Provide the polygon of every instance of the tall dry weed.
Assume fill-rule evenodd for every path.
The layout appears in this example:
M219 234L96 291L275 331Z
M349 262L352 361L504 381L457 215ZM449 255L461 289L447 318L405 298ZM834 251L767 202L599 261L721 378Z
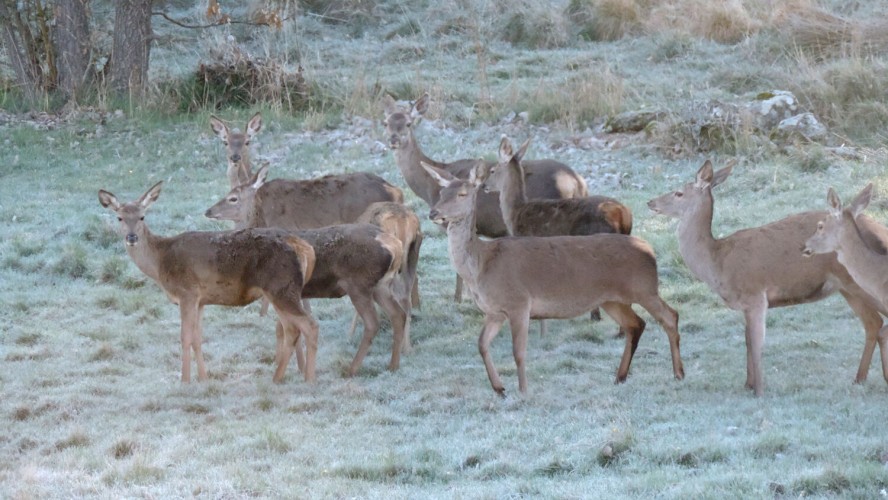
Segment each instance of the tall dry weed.
M587 40L600 41L612 41L620 39L627 35L639 32L642 28L642 20L645 13L646 5L638 0L571 0L565 11L568 18L576 27L578 36Z

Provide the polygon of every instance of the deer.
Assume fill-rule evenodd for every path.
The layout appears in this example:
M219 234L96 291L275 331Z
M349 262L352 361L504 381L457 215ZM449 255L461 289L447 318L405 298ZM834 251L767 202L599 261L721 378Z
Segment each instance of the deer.
M356 221L371 203L382 201L403 203L403 192L380 177L373 174L363 172L337 175L331 175L307 180L267 179L269 166L265 163L253 176L231 189L229 193L206 211L206 216L213 219L242 221L248 227L265 227L274 226L269 220L285 220L289 229L303 229L316 228Z
M866 378L877 334L882 325L882 320L870 297L859 287L833 253L803 258L800 250L826 212L812 211L796 214L765 225L741 230L718 240L712 235L713 199L712 189L725 181L732 171L733 162L714 173L711 161L707 160L699 169L693 181L649 201L648 206L653 212L678 219L678 241L680 254L693 275L708 285L732 309L744 314L747 363L746 388L753 390L756 397L764 396L762 356L766 331L766 315L769 308L796 305L820 300L836 292L840 293L863 324L867 339L855 382L862 383Z
M252 167L250 159L249 148L251 142L261 129L262 125L261 113L257 112L248 120L244 132L232 132L224 122L215 116L210 116L210 126L213 131L222 142L225 147L228 161L227 176L232 189L248 181L252 175Z
M612 198L604 196L591 196L561 199L537 199L529 200L527 196L524 169L521 161L530 143L528 138L515 153L511 143L504 135L501 140L498 156L499 162L493 166L480 162L483 192L499 192L499 204L509 236L551 236L588 235L602 233L630 234L632 227L632 212L628 207ZM545 322L540 320L541 334L545 335L546 327ZM600 313L596 310L592 314L593 319L600 319Z
M631 304L638 304L650 313L666 332L669 340L674 377L679 380L685 377L679 349L678 313L660 298L656 259L651 245L638 237L620 234L598 234L590 236L536 237L512 237L484 240L477 236L476 202L481 190L476 168L467 179L460 179L445 170L425 164L428 173L437 179L442 188L439 199L431 211L430 218L437 223L446 224L451 261L484 315L484 325L477 343L493 390L504 397L505 390L489 351L489 346L507 319L510 326L520 393L526 394L527 385L525 361L528 337L528 324L531 319L554 318L571 318L600 307L617 322L626 334L625 348L616 374L617 384L625 381L646 322L632 310Z
M396 164L409 188L432 208L437 203L441 186L420 164L424 162L464 180L476 164L476 159L464 159L446 163L433 160L423 153L414 135L414 130L428 110L430 96L425 93L407 109L400 107L390 95L385 95L383 99L385 133L389 148L393 151ZM588 194L585 180L565 164L552 160L525 161L525 171L528 197L533 199L540 198L551 198L555 199L581 197ZM498 196L494 193L480 193L477 217L478 233L491 238L506 236L508 232L499 207ZM453 300L461 301L461 282L458 276Z
M287 365L300 336L304 337L307 350L303 367L301 348L296 356L307 382L314 382L318 332L318 325L311 315L303 309L301 299L305 285L311 278L316 262L315 252L309 244L296 236L280 230L258 229L218 232L186 232L168 238L152 234L145 220L146 211L159 198L162 182L158 182L133 202L121 203L114 194L105 190L98 190L99 203L117 216L128 255L140 270L159 285L171 301L179 306L181 323L181 381L187 383L191 381L191 352L195 357L199 381L206 381L207 374L202 352L202 316L205 305L244 306L262 297L268 299L278 314L276 366L272 381L279 384L283 379Z
M246 227L271 227L291 231L314 247L317 259L312 278L305 285L302 296L306 299L319 298L339 298L347 295L364 324L364 334L357 353L348 370L349 376L355 376L379 329L379 319L373 303L379 304L390 320L393 331L392 357L388 369L393 372L399 368L401 352L408 334L409 296L401 296L394 280L401 270L404 258L402 242L378 227L367 224L340 224L305 230L306 215L287 206L293 199L288 197L268 197L263 190L267 167L263 165L248 183L232 191L206 212L206 216L213 219L230 220ZM318 214L314 220L332 214Z
M803 255L809 257L819 254L830 254L834 252L839 263L843 265L857 284L874 299L875 306L882 315L888 315L888 284L884 277L884 270L888 264L888 229L862 213L872 200L873 183L869 183L845 208L833 187L828 189L827 200L829 207L827 215L817 223L816 231L806 240ZM881 327L876 338L867 336L867 351L871 357L874 348L874 344L878 342L884 379L888 380L888 327ZM865 363L869 367L869 359Z
M404 258L399 274L400 286L399 296L410 297L409 303L405 301L403 307L407 313L409 324L412 307L420 307L420 299L418 291L418 281L417 268L420 250L423 238L419 220L415 213L403 204L394 202L377 202L369 205L363 214L355 222L375 225L401 241ZM357 326L358 315L355 314L348 338L352 337ZM409 326L404 341L404 351L410 351Z

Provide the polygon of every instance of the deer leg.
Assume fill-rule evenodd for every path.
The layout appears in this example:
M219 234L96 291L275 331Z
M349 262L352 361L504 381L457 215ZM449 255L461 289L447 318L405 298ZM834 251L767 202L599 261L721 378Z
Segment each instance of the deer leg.
M880 329L878 336L878 341L883 372L883 376L888 383L888 326L885 326Z
M306 382L315 382L316 360L318 346L319 330L318 324L310 314L302 314L300 315L292 315L290 319L296 330L296 346L299 350L303 347L298 343L300 337L299 332L303 332L301 336L304 340L306 352L305 353L305 363L304 378Z
M745 330L747 354L747 376L746 387L753 390L756 396L764 396L764 384L762 364L762 358L766 327L767 302L763 294L758 302L747 306L744 312L746 326Z
M273 383L281 383L285 375L286 369L293 352L294 348L299 349L299 342L300 330L294 330L286 314L276 307L278 315L278 321L276 325L276 335L278 340L276 354L276 368L273 377ZM301 365L298 360L297 354L297 364Z
M649 303L641 304L643 308L649 312L657 321L666 333L669 341L672 362L674 375L676 379L681 380L684 378L684 369L680 354L680 335L678 329L678 313L662 300L659 296L654 296Z
M494 391L502 397L505 397L505 391L504 387L489 353L489 347L494 337L496 336L506 318L499 315L485 315L485 323L478 341L479 351L483 361L491 384Z
M196 317L194 320L195 326L192 342L192 349L194 353L198 371L198 381L204 381L208 379L204 359L202 353L202 317L204 306L199 304Z
M456 278L456 282L454 296L454 301L458 303L462 302L462 294L463 282L461 277L457 274Z
M192 345L194 336L193 333L196 328L196 319L198 312L197 302L187 301L180 299L180 313L181 331L180 335L181 351L181 382L190 382L190 368Z
M418 275L414 275L413 282L410 287L411 306L421 310L421 302L420 298L419 291Z
M880 347L880 354L882 359L883 375L888 381L888 355L882 347L881 332L883 321L879 312L868 305L867 300L855 294L839 290L851 308L862 322L865 330L865 343L859 366L854 383L862 383L866 381L877 341Z
M279 364L282 358L284 350L288 349L285 345L286 337L284 333L284 328L282 323L279 319L276 323L276 336L277 340L276 361ZM293 349L295 350L298 370L304 374L305 369L305 362L303 348L301 342L298 341L293 344ZM292 356L292 350L287 356L287 361Z
M513 355L516 365L519 382L519 390L522 394L526 394L527 390L526 365L525 366L528 340L529 312L529 308L525 311L515 312L509 314L509 323L512 335L513 351Z
M348 339L351 340L353 337L357 327L359 316L357 312L356 311L353 317L348 335Z
M625 347L616 375L615 383L623 383L628 377L630 366L640 339L645 327L645 322L632 310L631 305L614 302L603 303L601 308L619 324L622 331L626 332Z
M369 351L370 346L379 329L379 319L370 296L364 293L349 293L350 300L363 321L364 325L364 333L357 353L351 364L348 372L349 376L354 376L361 365L365 356Z
M383 287L374 291L373 297L377 304L379 304L389 319L393 330L393 339L391 360L388 369L395 372L399 367L401 350L404 349L407 332L409 325L409 313L405 311L401 303L395 299L388 288Z

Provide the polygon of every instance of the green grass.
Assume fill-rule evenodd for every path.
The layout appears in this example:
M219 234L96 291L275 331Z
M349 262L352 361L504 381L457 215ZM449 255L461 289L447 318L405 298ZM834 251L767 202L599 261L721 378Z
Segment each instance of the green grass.
M303 178L338 172L371 171L400 186L422 220L426 236L420 268L423 305L411 324L414 349L395 374L385 370L391 347L390 328L383 326L357 378L342 377L359 343L345 336L353 311L346 299L312 302L321 327L316 384L305 384L292 363L283 385L271 384L275 316L259 318L258 307L205 309L204 348L210 381L180 384L179 310L128 260L114 216L99 206L96 193L102 187L129 201L160 179L166 184L146 220L160 234L227 228L201 214L227 191L224 153L208 127L208 111L179 116L144 108L108 115L103 124L86 116L40 131L28 122L0 124L0 305L0 457L0 498L123 497L299 497L424 498L581 497L646 498L814 496L878 497L888 483L883 401L888 392L877 360L865 384L851 385L863 345L862 327L838 295L816 304L770 311L764 359L767 396L756 400L746 389L743 319L690 274L678 251L674 221L648 213L646 201L691 180L705 157L691 152L677 158L645 139L585 149L574 145L611 110L679 109L693 101L733 96L786 82L795 60L761 48L762 40L730 47L682 34L633 35L595 44L576 41L558 49L530 50L523 41L514 46L483 30L493 106L473 111L481 83L471 38L434 31L456 14L447 2L426 18L380 2L386 25L343 26L303 17L297 34L307 73L339 99L334 107L292 117L264 107L265 127L256 140L254 157L272 161L271 177ZM636 234L650 241L658 255L662 296L679 311L686 380L672 380L666 334L649 318L626 384L612 384L623 346L612 321L550 321L546 338L532 325L528 354L529 394L519 396L508 327L493 342L492 353L509 395L502 401L491 390L476 347L482 319L475 305L450 301L454 283L445 236L427 220L428 208L405 185L390 153L379 149L381 113L373 102L378 84L408 100L428 89L434 97L430 117L416 131L430 158L493 157L503 132L516 141L534 137L527 158L556 157L584 176L594 192L614 196L633 208ZM741 150L733 176L716 190L714 232L720 236L801 210L825 208L828 185L846 199L874 180L879 194L869 213L885 222L888 175L878 155L846 160L817 145L789 145L786 151ZM847 78L878 83L881 69L831 62L833 80L852 90ZM529 123L498 124L508 111L540 113ZM847 91L841 109L879 99ZM219 114L241 125L255 110L221 110ZM476 4L482 29L492 28L490 13ZM357 110L375 122L355 120L339 111ZM156 65L172 59L170 46L162 48ZM257 47L272 47L271 40L256 35ZM716 167L733 156L715 156Z

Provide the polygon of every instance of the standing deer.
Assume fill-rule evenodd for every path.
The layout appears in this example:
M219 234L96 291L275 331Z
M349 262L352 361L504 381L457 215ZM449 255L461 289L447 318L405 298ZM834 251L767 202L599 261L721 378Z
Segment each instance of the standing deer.
M816 231L806 242L803 254L809 257L818 254L835 252L838 260L847 270L856 283L874 299L877 309L884 315L888 315L888 282L885 278L885 269L888 269L888 228L876 222L862 213L871 201L873 185L870 183L858 194L848 207L843 209L842 203L835 191L830 187L827 197L830 207L828 215L818 222ZM876 339L867 338L867 342L877 341L879 346L883 375L888 382L888 327L884 327L879 331ZM869 359L865 364L869 367ZM869 352L871 357L873 347Z
M289 196L274 197L278 193L291 194L290 190L263 192L267 167L261 167L248 183L235 189L206 212L206 217L223 220L230 220L247 227L272 227L292 231L314 247L317 260L311 280L306 283L302 294L304 298L338 298L347 295L364 323L364 334L358 351L349 369L349 374L354 375L359 368L379 328L379 319L373 304L378 303L391 321L394 339L389 370L398 370L401 350L404 346L408 327L409 295L400 296L395 281L405 258L401 241L375 226L367 224L343 224L304 230L307 220L316 221L334 215L302 211L293 208L293 203L305 210L316 210L333 205L335 200L319 200L319 205L312 208L297 197ZM315 194L323 193L325 189L314 189Z
M99 204L115 213L120 223L120 231L124 235L127 253L140 270L160 286L172 302L179 305L181 320L182 382L190 382L190 354L194 351L200 381L206 380L207 375L202 352L202 313L205 305L244 306L263 296L270 301L278 314L280 324L276 357L277 366L273 378L276 383L282 381L289 360L301 334L305 337L307 349L304 371L305 381L314 381L318 331L317 322L302 308L301 299L304 284L310 279L315 263L315 254L311 246L300 238L278 230L248 230L221 232L187 232L171 237L155 236L144 221L147 210L159 197L162 182L158 182L134 202L123 204L109 191L99 190Z
M231 189L248 181L252 176L249 146L251 141L261 129L262 125L261 113L257 111L247 123L244 132L232 132L227 125L215 116L210 116L210 126L214 133L219 137L226 149L226 154L228 161L227 175Z
M242 221L248 227L274 227L270 220L285 220L289 229L307 229L339 224L355 222L371 203L382 201L403 203L403 192L380 177L369 173L357 173L325 176L317 179L303 180L275 179L267 182L268 165L263 165L253 176L243 183L236 186L222 199L207 210L206 216L213 219Z
M473 172L467 180L461 180L443 170L425 166L444 188L429 217L438 223L446 223L451 260L484 315L484 325L479 340L479 348L492 388L502 396L505 390L489 352L489 346L505 321L509 321L519 382L519 392L527 393L525 366L529 319L570 318L600 307L618 323L626 334L626 343L615 381L624 382L646 323L631 308L635 302L651 313L668 335L675 379L683 379L684 371L679 350L678 314L659 297L656 260L653 251L646 242L636 237L619 234L538 238L534 237L516 237L482 240L476 234L475 205L480 183Z
M417 269L419 253L423 238L419 220L415 213L402 203L390 202L378 202L370 204L356 222L374 225L401 241L404 257L399 275L399 281L394 284L400 289L396 294L400 297L410 297L402 306L407 313L408 328L405 328L404 350L410 350L409 327L411 308L420 306ZM352 336L357 326L358 315L355 314L348 337Z
M425 92L408 110L399 107L391 96L384 96L384 124L389 146L393 151L397 165L410 189L426 202L431 209L438 202L441 186L421 165L421 161L443 170L458 178L466 179L477 161L472 159L459 160L449 163L443 163L431 159L423 153L414 136L414 129L428 109L429 95ZM565 164L552 160L525 161L527 192L529 198L550 198L555 199L579 197L588 195L585 181ZM478 233L488 237L500 237L508 234L499 206L498 195L491 193L480 193L478 199L477 215ZM461 297L461 284L458 276L454 300L459 301Z
M562 199L527 199L524 168L521 161L529 144L530 138L514 153L510 141L504 136L501 141L499 152L499 162L492 166L481 164L484 192L499 192L499 205L510 236L550 236L589 235L603 233L630 234L632 227L632 213L630 209L613 198L602 196L591 196ZM545 335L546 327L545 322L540 320L541 334ZM592 313L593 319L600 319L600 314L597 310Z
M743 312L746 325L747 370L746 387L753 390L756 396L764 395L764 381L761 361L766 330L766 317L768 308L795 305L819 300L839 291L863 323L867 339L855 382L865 381L875 344L876 335L882 325L882 320L871 299L853 280L834 254L825 254L806 259L799 253L806 239L815 229L818 221L824 218L825 212L803 212L763 226L742 230L721 239L715 239L712 234L713 200L712 189L722 183L731 174L732 164L714 173L711 162L707 160L696 174L696 179L680 188L649 201L648 205L652 211L679 219L678 230L679 250L685 263L694 275L708 285L732 309Z

